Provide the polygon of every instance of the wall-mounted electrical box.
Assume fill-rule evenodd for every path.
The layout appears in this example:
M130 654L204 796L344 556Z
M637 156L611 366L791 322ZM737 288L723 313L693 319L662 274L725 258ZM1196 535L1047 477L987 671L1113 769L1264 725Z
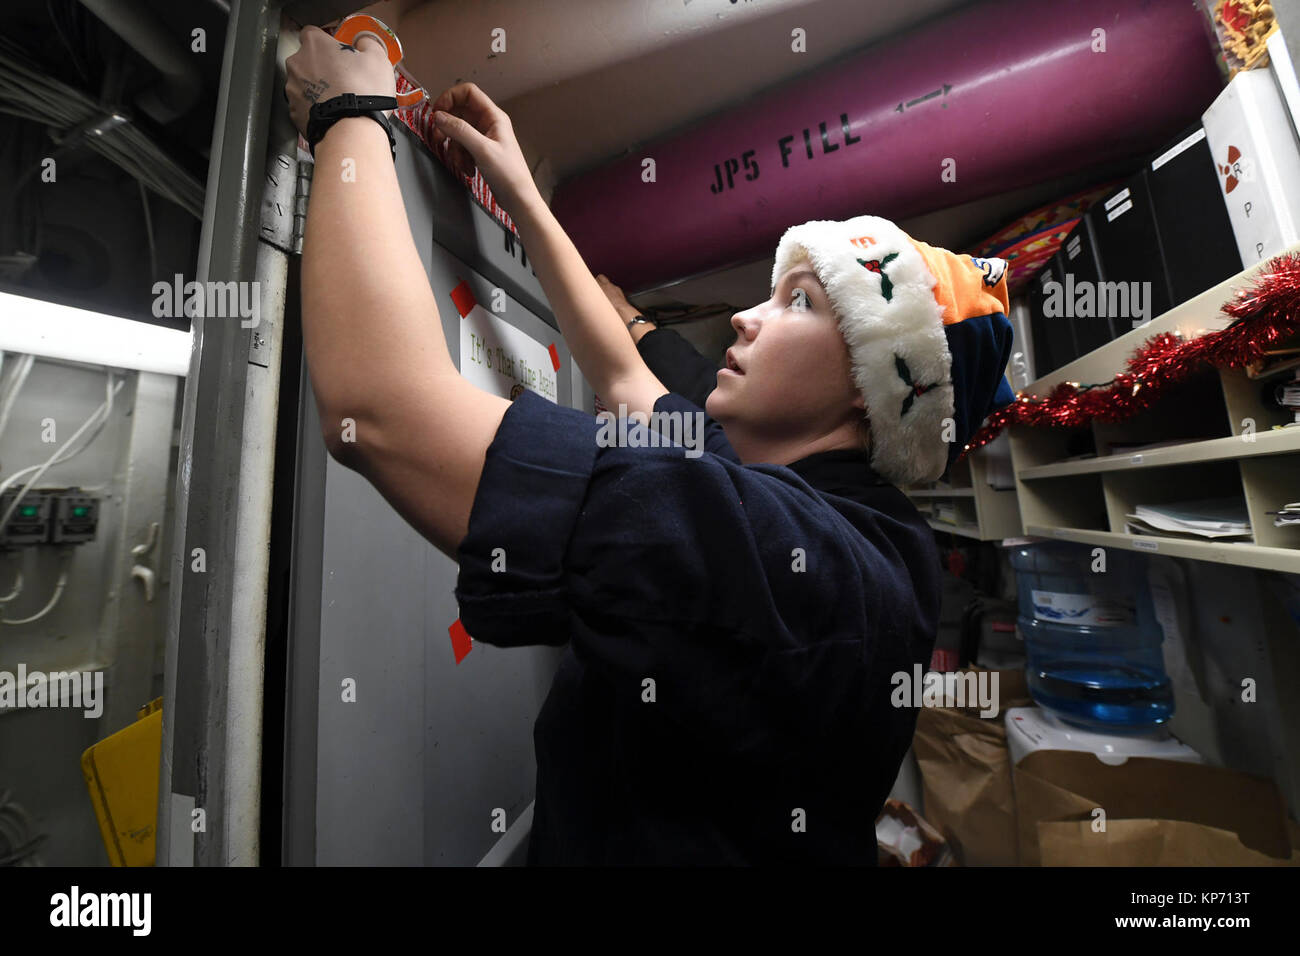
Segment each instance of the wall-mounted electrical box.
M16 509L13 505L21 488L4 493L0 498L0 515L12 512L0 533L0 546L17 547L40 544L49 540L51 518L52 500L40 490L27 491Z
M53 519L51 523L51 542L58 544L79 544L94 540L98 521L99 506L97 498L84 492L79 488L70 488L54 494Z
M62 489L32 489L25 494L0 533L0 547L17 547L47 544L80 544L94 540L98 523L99 499L77 487ZM0 497L0 515L8 513L19 491L11 490Z

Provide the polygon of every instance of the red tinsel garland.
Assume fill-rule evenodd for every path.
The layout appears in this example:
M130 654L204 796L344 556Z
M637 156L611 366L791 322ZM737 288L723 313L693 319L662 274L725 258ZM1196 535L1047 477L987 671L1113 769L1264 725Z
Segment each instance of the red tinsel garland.
M995 439L1007 425L1022 424L1037 427L1078 427L1093 420L1116 422L1125 420L1152 406L1168 385L1180 382L1206 367L1241 368L1261 360L1266 351L1300 332L1300 252L1271 259L1248 288L1242 288L1221 309L1235 321L1226 328L1187 340L1173 333L1160 333L1147 340L1126 363L1126 369L1109 382L1090 386L1063 381L1044 398L1020 394L1015 402L990 415L962 452L962 457Z

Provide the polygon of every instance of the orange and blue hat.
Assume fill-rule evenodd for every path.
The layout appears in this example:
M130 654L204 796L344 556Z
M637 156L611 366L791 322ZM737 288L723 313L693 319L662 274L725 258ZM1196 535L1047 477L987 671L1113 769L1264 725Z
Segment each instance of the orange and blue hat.
M794 265L806 261L816 272L834 308L850 353L854 382L864 398L871 434L871 465L879 475L898 485L932 481L941 478L989 413L1015 400L1004 373L1012 350L1012 328L1008 319L1007 264L1003 259L965 256L915 240L890 221L870 215L842 221L814 220L787 229L778 243L771 286Z

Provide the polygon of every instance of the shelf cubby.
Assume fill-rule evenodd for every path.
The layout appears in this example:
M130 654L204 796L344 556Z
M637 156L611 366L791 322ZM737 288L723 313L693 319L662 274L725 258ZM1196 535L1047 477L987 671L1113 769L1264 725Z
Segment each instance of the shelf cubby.
M1275 516L1266 512L1278 510L1283 504L1300 501L1300 452L1288 455L1259 456L1242 460L1240 464L1247 505L1257 545L1300 551L1300 523L1278 527L1274 524Z
M1250 379L1243 370L1224 370L1220 372L1222 389L1225 397L1232 436L1248 435L1252 432L1257 435L1267 434L1277 426L1283 426L1294 420L1294 414L1274 404L1266 403L1263 399L1263 392L1267 379ZM1289 380L1292 374L1288 373L1281 377Z
M934 530L979 540L999 540L1019 533L1020 521L1015 489L996 489L988 481L992 449L981 449L951 466L948 481L918 486L910 486L903 489ZM934 517L939 503L952 503L957 520L954 524Z
M1023 486L1019 496L1020 511L1025 525L1057 526L1102 531L1109 530L1106 499L1101 476L1096 474L1078 474L1054 478Z
M1219 460L1210 462L1153 468L1112 471L1101 476L1106 500L1108 527L1093 530L1108 530L1123 534L1128 515L1134 513L1138 506L1170 505L1183 501L1206 499L1225 499L1244 500L1240 467L1236 461Z
M1099 458L1128 451L1130 446L1143 446L1173 441L1184 443L1232 437L1231 424L1217 370L1209 369L1184 382L1171 386L1161 399L1135 418L1120 422L1094 422L1092 426Z
M1061 429L1014 426L1008 430L1024 534L1300 573L1300 526L1276 527L1269 512L1300 499L1300 426L1285 427L1294 416L1265 400L1266 381L1249 377L1245 371L1208 369L1173 387L1146 411L1125 422L1094 422L1086 428ZM1173 331L1187 338L1226 328L1231 319L1220 311L1236 290L1250 283L1263 266L1256 265L1027 386L1025 395L1046 396L1061 382L1105 383L1125 368L1128 358L1152 335ZM1136 535L1125 532L1126 516L1139 505L1169 504L1206 498L1234 498L1244 501L1253 532L1250 540L1187 539L1170 535Z

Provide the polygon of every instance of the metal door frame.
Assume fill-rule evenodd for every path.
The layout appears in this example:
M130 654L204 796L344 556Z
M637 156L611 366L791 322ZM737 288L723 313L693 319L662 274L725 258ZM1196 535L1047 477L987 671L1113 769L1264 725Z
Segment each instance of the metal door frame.
M259 282L261 296L259 325L247 328L234 318L194 317L191 364L185 385L176 495L176 525L170 554L172 590L167 636L156 858L158 865L255 865L260 862L261 756L270 513L286 273L292 246L297 134L288 118L278 66L282 14L286 9L298 23L325 23L354 9L349 0L303 0L285 6L284 0L233 0L223 57L196 274L198 282ZM203 826L197 829L194 810L203 810Z

